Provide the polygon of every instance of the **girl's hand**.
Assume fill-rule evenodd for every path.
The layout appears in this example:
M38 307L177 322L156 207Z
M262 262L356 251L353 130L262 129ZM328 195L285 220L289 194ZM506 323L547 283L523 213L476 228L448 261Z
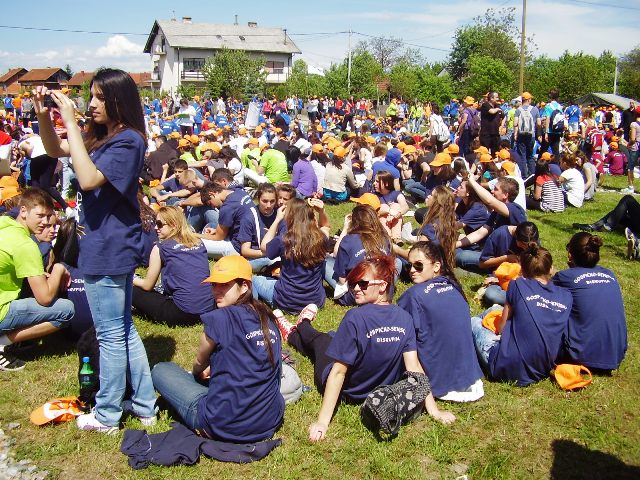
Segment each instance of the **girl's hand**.
M277 209L277 212L275 221L280 221L284 219L286 211L286 205L283 205Z
M316 442L324 440L328 427L327 425L320 422L316 422L309 426L309 440L312 442Z
M343 231L346 232L349 228L351 221L351 214L346 214L344 220Z
M210 366L208 366L198 375L200 379L205 380L209 380L210 378Z
M51 92L44 86L38 86L32 90L33 99L33 103L34 109L36 114L48 114L50 109L44 106L44 99L45 95L49 94Z
M75 106L71 99L60 91L56 90L51 90L50 94L52 98L58 107L62 119L66 128L69 128L76 125L75 112Z

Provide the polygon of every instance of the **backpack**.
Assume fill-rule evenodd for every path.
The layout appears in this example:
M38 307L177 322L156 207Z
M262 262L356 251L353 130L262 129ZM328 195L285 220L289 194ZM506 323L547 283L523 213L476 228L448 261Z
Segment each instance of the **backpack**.
M464 110L467 112L467 118L465 126L466 129L470 130L472 138L474 138L478 136L480 132L481 120L481 115L479 110L476 110L468 108Z
M431 118L435 125L434 132L438 142L446 142L450 137L449 130L447 126L444 122L441 117L434 115Z
M588 132L586 136L586 140L587 144L591 145L593 150L601 150L604 142L604 131L594 128Z
M565 125L565 118L563 112L559 109L555 109L551 114L549 118L549 133L560 134L564 133Z
M526 109L522 107L519 109L520 113L518 119L518 132L522 134L534 134L535 129L534 124L533 117L531 113L531 107Z

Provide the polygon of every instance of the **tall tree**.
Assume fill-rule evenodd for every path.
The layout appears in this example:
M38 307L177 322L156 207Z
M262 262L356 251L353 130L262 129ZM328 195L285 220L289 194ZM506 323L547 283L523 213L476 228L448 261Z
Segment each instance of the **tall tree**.
M208 58L202 70L205 77L207 87L213 96L223 96L241 98L246 98L264 92L265 81L267 73L264 68L264 60L261 56L256 58L249 57L244 50L232 50L223 48L212 57Z
M401 38L378 36L373 37L366 41L359 42L356 46L355 51L360 53L365 51L371 54L380 65L384 72L389 72L396 64L403 63L417 65L423 63L423 58L418 49L405 47Z
M377 94L376 82L383 78L383 71L380 65L372 55L367 51L355 51L352 57L351 82L351 89L349 93L348 88L348 62L346 58L341 64L332 64L329 69L325 72L325 78L329 95L345 97L349 94L356 96L363 96L369 98L375 98Z
M74 74L74 73L72 69L70 64L68 63L67 63L64 68L64 70L71 78Z
M619 66L620 71L619 82L619 94L636 99L640 99L640 45L638 45L622 57Z
M515 74L502 60L486 56L475 55L470 57L469 62L469 72L463 83L461 92L478 98L490 91L497 91L502 98L508 99L515 95L517 88L515 81Z

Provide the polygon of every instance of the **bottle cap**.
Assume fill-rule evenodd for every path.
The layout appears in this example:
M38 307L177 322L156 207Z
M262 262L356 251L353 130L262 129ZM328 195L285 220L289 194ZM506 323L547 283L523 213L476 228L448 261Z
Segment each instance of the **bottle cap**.
M82 358L83 363L88 363L90 361L90 357L86 356Z

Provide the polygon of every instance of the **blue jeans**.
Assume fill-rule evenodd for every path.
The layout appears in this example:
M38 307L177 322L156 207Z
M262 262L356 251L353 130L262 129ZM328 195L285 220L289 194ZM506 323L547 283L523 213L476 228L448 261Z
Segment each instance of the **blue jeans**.
M506 292L498 285L489 285L486 290L483 299L485 303L490 306L493 305L503 305L506 301Z
M335 257L329 256L325 259L324 279L331 288L334 291L338 282L333 278L335 262Z
M95 418L106 426L118 426L123 410L122 403L128 381L132 389L132 410L135 415L141 417L150 417L155 415L155 402L156 398L145 348L133 323L131 311L133 283L133 273L109 276L84 275L85 289L95 327L100 350L100 389L96 396Z
M11 300L6 316L0 322L0 333L4 334L35 325L47 322L59 329L67 326L69 321L73 318L75 312L73 303L69 300L65 299L58 299L48 306L42 306L33 298Z
M325 188L324 190L323 188L323 193L324 199L328 200L345 201L346 201L349 196L348 192L347 191L341 192L336 192Z
M252 267L252 273L261 273L265 268L270 266L279 261L279 258L273 260L267 257L263 257L259 258L255 258L249 261Z
M479 263L481 254L481 250L472 250L457 248L455 254L456 266L460 268L471 272L480 273L486 273L479 267Z
M188 207L185 212L187 221L192 228L197 232L201 232L205 225L215 229L218 224L219 213L217 209L212 209L205 206L194 206L192 207Z
M525 170L519 163L519 165L523 179L535 173L535 160L533 156L534 139L532 134L520 133L515 143L515 149L519 156L523 161L526 167Z
M181 420L188 428L193 429L202 428L199 424L197 412L200 399L206 396L208 392L208 387L197 382L193 375L172 362L162 362L155 365L151 373L154 386L158 392L178 414Z
M488 362L491 349L498 345L501 337L482 325L482 319L490 312L501 308L503 308L495 305L483 312L480 316L472 317L471 322L472 334L476 351L478 355L479 363L486 374L488 371Z
M427 195L427 188L420 182L413 180L412 179L410 183L407 179L404 184L404 190L415 198L419 200L424 201Z
M261 300L273 306L273 299L275 286L277 279L267 277L263 276L255 275L252 278L252 282L253 298Z

